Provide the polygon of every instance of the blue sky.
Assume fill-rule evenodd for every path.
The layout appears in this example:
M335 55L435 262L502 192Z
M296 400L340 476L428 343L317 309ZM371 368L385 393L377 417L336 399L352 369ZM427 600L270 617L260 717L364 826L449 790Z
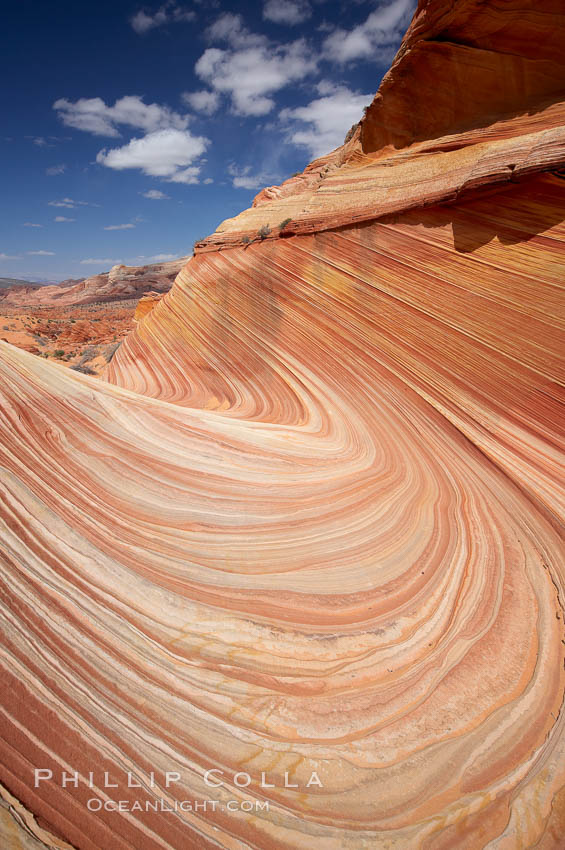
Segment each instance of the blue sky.
M2 75L0 146L1 153L0 276L56 280L99 273L117 262L140 265L190 253L194 241L212 232L220 221L248 207L259 188L279 182L340 143L376 90L395 53L415 7L415 0L350 0L345 4L314 0L261 0L241 4L199 0L147 4L102 0L90 3L19 0L4 11L0 51Z

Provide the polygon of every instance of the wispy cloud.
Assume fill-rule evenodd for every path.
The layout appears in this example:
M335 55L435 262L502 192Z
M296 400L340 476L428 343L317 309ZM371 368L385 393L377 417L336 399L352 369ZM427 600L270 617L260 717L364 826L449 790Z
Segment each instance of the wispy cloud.
M152 189L145 192L139 194L148 199L155 200L167 200L171 198L163 192L155 189Z
M134 138L127 145L109 150L103 149L97 154L96 162L116 170L139 169L145 174L180 183L197 183L200 167L189 165L202 154L209 142L205 137L193 136L190 132L173 129L167 129L151 133L142 138Z
M416 0L392 0L392 2L382 3L369 15L365 22L349 30L337 28L325 39L323 51L326 59L343 64L363 59L377 61L385 65L392 59L416 7Z
M266 173L251 174L251 166L239 167L232 163L227 168L228 173L232 178L232 185L236 188L240 188L250 190L261 188L273 182L276 177Z
M167 2L155 12L151 14L141 10L130 18L130 23L135 32L140 35L143 35L149 31L172 22L186 22L193 21L196 17L195 12L177 5L173 2Z
M362 117L363 107L371 102L373 94L361 94L354 92L343 86L337 87L320 85L317 89L328 93L305 106L292 109L283 109L280 114L281 121L287 126L287 139L295 145L306 147L313 157L321 156L342 144L347 131Z
M41 148L45 147L54 148L58 143L72 140L70 136L54 136L50 135L46 137L41 136L25 135L24 138L32 141L34 145Z
M162 253L151 255L138 255L134 258L128 261L128 263L141 265L140 261L144 261L144 266L152 262L165 262L171 260L178 259L184 256L183 252L178 252L176 253Z
M181 95L182 99L185 103L196 111L208 115L212 115L218 108L220 101L219 93L212 91L203 90L192 92L186 92Z
M46 168L46 174L49 176L54 176L59 175L64 173L66 169L66 164L61 164L52 166Z
M168 181L188 185L199 184L200 167L196 166L192 166L178 171L168 178Z
M264 5L263 10L263 18L279 24L294 25L301 23L308 19L312 13L311 5L306 0L267 0Z
M40 228L44 226L43 225L39 223L25 222L23 225L23 226L28 227Z
M174 111L165 105L154 104L145 104L141 96L131 95L117 99L113 106L109 106L100 98L82 98L74 102L64 98L58 100L52 105L65 125L97 135L112 137L119 137L118 124L150 132L160 129L172 128L182 130L188 126L189 116Z
M21 257L16 255L10 255L0 252L0 260L17 260L21 259Z
M80 264L85 265L99 265L107 267L108 266L112 266L120 263L120 260L113 259L107 258L100 259L94 258L87 258L80 261Z
M50 206L57 207L74 208L78 206L86 206L99 207L99 205L94 203L83 201L79 201L66 197L59 200L49 201L48 204Z
M27 254L33 256L55 256L55 252L42 250L38 250L36 251L28 251Z
M70 218L63 216L55 216L54 221L58 223L69 222L74 222L75 220L74 218Z
M126 223L124 224L105 226L103 229L107 231L112 231L125 230L134 229L136 224L130 223Z

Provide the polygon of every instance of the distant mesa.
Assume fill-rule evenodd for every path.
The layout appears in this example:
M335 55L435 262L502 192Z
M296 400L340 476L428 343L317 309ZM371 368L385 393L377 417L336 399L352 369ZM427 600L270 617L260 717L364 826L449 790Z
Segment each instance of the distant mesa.
M176 260L141 266L116 265L108 272L81 279L68 279L59 284L45 285L33 285L19 280L17 288L12 287L0 292L0 306L14 306L83 305L91 303L101 303L138 298L147 291L165 292L169 290L177 274L187 261L189 257L182 257Z
M170 289L179 270L186 263L187 257L140 267L116 265L110 271L87 278L65 280L58 284L42 285L21 281L0 290L0 339L31 353L89 375L103 375L122 340L132 329L134 320L138 321L151 310L164 294Z
M46 284L39 282L32 282L23 279L5 278L1 277L0 280L0 290L7 289L15 287L26 287L29 289L35 289Z

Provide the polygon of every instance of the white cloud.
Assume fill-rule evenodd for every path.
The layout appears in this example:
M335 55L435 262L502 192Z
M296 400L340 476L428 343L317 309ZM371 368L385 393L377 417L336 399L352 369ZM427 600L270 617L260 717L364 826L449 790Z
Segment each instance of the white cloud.
M182 100L196 111L209 115L213 114L218 108L220 99L218 93L213 91L202 90L194 92L186 92L182 94Z
M135 15L130 18L130 23L135 32L141 35L158 26L167 22L166 14L162 12L158 12L151 16L140 10Z
M66 169L66 164L61 164L53 166L46 168L46 174L49 176L55 176L64 173Z
M234 112L241 115L261 116L271 111L275 104L271 95L293 82L300 80L316 69L317 61L303 39L284 45L274 45L264 36L249 32L243 24L241 16L227 13L219 17L206 33L212 41L225 41L230 46L226 49L211 47L204 52L195 65L195 73L215 91L230 96Z
M162 253L163 254L157 254L147 258L156 262L162 262L175 259L183 255Z
M93 265L112 266L118 264L120 260L106 258L102 259L88 258L80 261L80 264L87 265Z
M152 189L140 194L144 197L153 200L163 200L170 199L170 197L161 191L156 189Z
M70 218L63 216L55 216L54 221L58 223L67 222L74 222L75 220L74 218Z
M324 53L327 59L343 64L361 59L367 59L387 63L391 60L406 29L416 6L416 0L392 0L392 2L382 3L369 15L365 22L348 31L338 27L324 41Z
M207 29L206 34L210 41L225 41L235 48L243 48L257 46L266 46L269 42L266 36L250 32L245 26L241 15L229 12L226 12L219 16L213 24Z
M195 184L199 183L200 167L189 167L183 170L178 171L169 178L169 182L173 182L185 184Z
M306 0L267 0L263 9L263 18L279 24L295 25L308 19L312 13L310 5Z
M49 146L47 141L42 137L37 137L33 139L33 143L38 146L40 147Z
M324 95L333 94L340 87L332 82L328 80L321 80L315 85L315 89L320 95Z
M209 178L204 179L203 182L206 185L212 184L214 182L213 178L207 177Z
M329 152L343 143L345 135L352 125L360 120L364 106L368 105L372 99L372 94L357 94L342 86L334 88L332 93L312 101L307 106L282 110L280 116L282 121L288 124L288 139L296 145L306 147L314 158Z
M145 104L139 96L126 96L116 101L113 107L107 106L101 98L82 99L72 103L66 100L59 100L54 105L64 122L95 134L115 137L120 135L116 125L125 125L146 131L144 137L131 139L129 143L117 148L100 150L96 158L97 163L118 170L133 168L140 169L144 174L163 178L173 182L189 184L198 182L199 167L191 165L204 151L209 140L203 137L192 135L187 129L189 117L173 111L168 107L155 104ZM173 15L176 7L167 6L168 14ZM71 199L63 199L58 205L65 205Z
M109 150L103 149L97 155L96 159L98 163L117 170L136 168L141 170L144 174L163 178L172 182L189 183L198 182L199 167L194 166L187 168L193 160L197 159L204 151L208 143L207 138L192 136L191 132L174 129L164 129L149 134L142 138L134 138L127 145Z
M193 21L196 17L196 12L189 10L184 10L180 7L176 6L172 6L172 10L169 14L173 21L178 22L182 21L187 22Z
M272 175L266 174L251 174L251 166L239 167L232 163L228 166L227 170L232 178L232 185L236 188L240 188L250 190L261 188L268 184L272 183L273 179Z
M125 224L105 226L103 229L109 231L126 230L135 228L135 224L131 223L125 223Z
M27 251L28 255L37 256L54 256L56 252L41 250L37 250L39 251Z
M43 225L38 223L25 222L22 226L39 228L43 227Z
M21 259L21 257L14 255L9 255L0 252L0 260L17 260Z
M168 2L152 15L140 10L130 18L130 23L132 27L137 34L142 35L154 28L173 22L191 21L195 19L196 15L194 11L184 9L174 3Z
M48 204L50 206L57 207L74 208L77 206L100 206L98 205L83 201L79 201L66 197L62 199L54 201L49 201Z
M64 124L96 135L117 137L121 135L116 125L124 125L149 132L167 128L184 129L188 126L189 117L178 113L165 106L157 104L145 104L139 95L128 95L117 100L113 106L109 106L100 98L81 98L74 103L64 98L58 100L52 105Z

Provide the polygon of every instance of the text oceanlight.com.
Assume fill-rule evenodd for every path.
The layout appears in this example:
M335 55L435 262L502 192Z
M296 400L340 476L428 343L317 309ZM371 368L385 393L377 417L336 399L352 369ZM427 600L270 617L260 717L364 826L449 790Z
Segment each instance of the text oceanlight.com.
M269 801L255 800L239 800L231 799L226 801L212 800L178 800L167 801L160 799L146 799L141 801L117 800L109 799L103 800L94 796L87 801L87 807L90 811L129 812L157 812L161 813L182 811L195 813L200 812L232 811L254 812L269 811Z

